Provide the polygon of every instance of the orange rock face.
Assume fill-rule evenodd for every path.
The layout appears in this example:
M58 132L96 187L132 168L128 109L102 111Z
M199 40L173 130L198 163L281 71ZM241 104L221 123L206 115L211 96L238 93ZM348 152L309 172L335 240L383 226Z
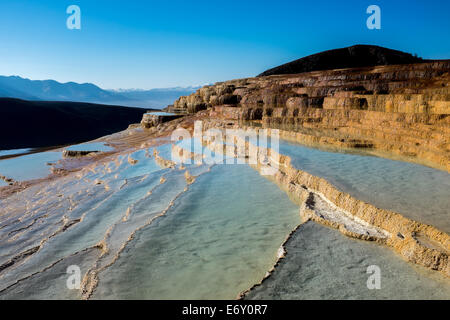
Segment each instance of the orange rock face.
M182 97L174 103L174 108L192 113L207 109L210 118L216 119L254 123L264 127L282 129L282 137L293 139L301 143L326 145L344 148L361 148L374 153L403 157L408 160L450 171L450 60L445 60L426 63L311 72L300 74L263 77L233 80L203 87L188 97Z

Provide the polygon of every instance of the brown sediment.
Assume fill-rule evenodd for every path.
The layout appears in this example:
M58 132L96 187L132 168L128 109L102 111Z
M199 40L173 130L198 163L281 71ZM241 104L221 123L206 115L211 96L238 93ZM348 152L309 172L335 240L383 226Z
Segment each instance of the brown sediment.
M184 149L178 145L176 144L172 144L172 155L177 157L180 161L182 163L186 164L190 164L194 163L201 164L203 160L204 156L203 154L197 154L189 150Z
M197 177L191 176L191 175L188 170L186 170L184 175L187 183L189 185L195 182L196 178Z
M15 180L2 175L0 175L0 180L2 180L6 183L10 185L14 185L12 184L17 183Z
M67 150L63 150L62 155L63 158L74 158L81 157L94 156L100 152L101 151L81 151Z
M132 158L130 154L127 159L127 160L129 164L134 165L138 163L138 160Z
M179 114L167 115L158 115L150 113L145 113L147 114L144 114L141 122L141 126L144 128L148 129L154 127L156 127L160 125L174 120L179 118L183 116L184 115Z
M154 147L153 155L156 163L163 168L174 168L176 165L177 164L173 161L165 159L160 156L159 155L159 151L155 148Z

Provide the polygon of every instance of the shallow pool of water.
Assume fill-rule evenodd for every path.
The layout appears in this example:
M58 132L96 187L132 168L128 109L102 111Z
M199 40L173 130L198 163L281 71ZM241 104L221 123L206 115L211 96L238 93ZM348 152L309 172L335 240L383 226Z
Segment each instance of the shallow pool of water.
M49 152L36 153L9 159L0 160L0 175L2 175L17 181L23 181L44 178L50 174L50 167L47 163L54 163L61 159L61 152L53 152L49 151Z
M115 149L111 147L106 145L102 142L93 142L91 143L86 143L75 145L65 148L66 150L77 151L96 151L105 152L112 151Z
M0 160L0 175L2 175L17 181L23 181L44 178L50 174L50 168L49 164L53 164L62 159L62 152L48 151L44 152L36 153L8 159ZM98 151L105 152L114 150L114 148L107 146L101 142L95 142L91 143L87 143L71 146L66 148L67 150L80 151ZM21 153L16 150L16 154ZM20 149L23 150L31 150L29 149Z
M25 148L27 149L22 149L4 150L0 150L0 157L14 155L26 153L30 152L33 149L29 148Z
M177 115L173 113L161 112L151 112L147 113L147 114L159 116L173 116Z
M131 242L117 262L100 276L100 284L93 298L154 299L234 299L238 294L260 280L275 262L278 249L287 235L299 222L298 209L278 187L262 177L248 166L220 165L200 177L177 202L167 215L145 229Z
M286 237L300 222L299 210L279 188L247 165L185 165L192 175L200 175L192 185L186 185L185 170L160 168L152 157L152 149L142 149L129 154L138 163L128 162L128 155L120 155L115 160L81 172L79 178L70 179L68 175L48 184L32 187L3 201L0 210L0 265L42 242L42 248L24 261L19 259L16 264L0 272L0 298L46 298L79 299L81 294L66 287L68 265L79 265L83 274L93 267L103 267L92 299L231 299L261 280L276 261L279 247ZM447 283L439 278L439 274L429 272L403 261L388 249L372 243L349 239L335 230L309 223L300 229L287 244L288 256L269 280L249 297L276 298L383 299L412 297L439 298L448 293ZM362 188L363 183L349 184L352 178L351 167L374 174L387 165L373 164L379 158L340 160L335 157L348 155L327 153L315 154L322 151L281 143L281 151L295 157L295 164L314 174L326 175L351 190L379 190ZM380 265L382 273L382 290L368 292L366 268L370 264ZM171 144L157 147L161 155L170 160ZM184 148L190 148L186 141L178 143ZM395 166L390 169L397 182ZM102 253L100 242L109 249ZM374 198L385 199L384 192ZM377 182L378 176L367 188Z
M280 153L291 157L293 166L309 173L323 178L330 182L342 191L349 193L356 198L382 208L397 212L407 217L436 227L448 233L450 232L450 173L415 164L376 157L323 151L288 142L281 140L279 146Z
M402 214L407 217L436 227L446 232L450 232L450 218L448 209L450 208L450 176L447 172L416 164L371 156L323 151L298 144L280 140L278 146L280 153L291 157L291 162L294 167L323 178L330 182L340 190L348 193L358 199L372 204L380 208L391 210ZM197 139L188 139L176 143L186 150L202 150L201 145ZM207 153L203 147L203 154ZM264 146L271 146L269 139L269 144Z
M255 288L248 294L247 299L363 299L442 299L446 300L450 299L450 281L440 274L423 268L404 261L389 249L374 243L351 239L343 236L339 231L309 222L299 228L286 245L287 254L277 267L271 276L260 286ZM369 266L378 266L380 273L380 289L369 289L367 283L373 272L367 273Z
M372 204L380 208L391 210L402 214L407 217L436 227L446 232L450 232L450 220L448 208L450 208L450 176L447 172L416 164L371 156L323 151L298 144L280 140L278 146L279 153L290 156L293 167L323 178L330 182L340 190L348 193L358 199ZM201 147L201 143L196 139L189 139L176 142L179 146L187 150L199 150L207 155L210 150ZM164 153L166 157L170 156L168 147ZM212 158L207 156L204 160Z

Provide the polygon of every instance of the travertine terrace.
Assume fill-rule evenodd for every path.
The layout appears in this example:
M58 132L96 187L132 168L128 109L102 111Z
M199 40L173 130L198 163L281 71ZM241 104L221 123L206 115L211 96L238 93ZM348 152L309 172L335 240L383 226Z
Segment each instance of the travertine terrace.
M338 148L357 148L383 156L398 157L448 171L450 170L450 97L449 82L450 60L438 61L408 65L399 65L312 72L294 75L280 75L234 80L203 87L191 95L178 99L168 110L182 110L191 113L206 110L209 119L225 120L232 123L238 121L270 128L282 129L281 136L286 139L293 140L306 144L327 146Z
M254 152L258 154L257 163L254 167L259 171L264 168L277 166L278 170L270 179L289 194L292 199L300 205L300 215L304 222L314 221L336 229L347 236L368 241L375 241L386 245L401 255L405 260L410 261L431 269L440 271L448 277L450 273L448 262L448 256L450 252L450 240L448 234L428 225L408 219L397 213L387 210L379 209L372 205L359 200L341 191L325 180L293 167L290 158L280 154L270 148L266 151L258 147L253 146L238 136L234 136L236 143L235 155L239 154L237 150L238 145L246 145L247 154ZM205 143L216 152L229 152L230 147L210 140ZM260 157L260 153L267 153L267 157Z
M181 228L176 232L162 232L159 236L187 231L198 237L198 230L217 230L203 227L208 221L219 228L229 226L232 236L223 235L245 251L231 255L237 260L230 265L234 267L252 244L253 233L248 228L267 234L255 222L264 217L271 219L270 230L280 230L276 243L271 241L272 250L263 249L253 256L258 262L262 254L266 259L260 273L252 278L236 279L236 283L249 282L242 288L232 287L230 291L244 298L253 285L266 281L283 257L289 258L288 241L304 227L315 222L338 230L348 237L374 242L390 249L405 260L429 269L445 284L449 276L450 241L448 231L405 214L377 206L343 190L328 179L294 165L296 159L278 150L256 146L257 162L250 165L260 174L276 166L275 174L268 177L277 187L246 166L223 167L202 161L205 155L169 139L175 129L184 128L193 133L195 121L202 121L202 148L239 157L238 149L243 143L248 151L252 145L233 130L232 143L205 138L207 129L248 129L269 132L279 128L281 138L303 144L340 150L348 149L421 163L444 171L426 168L446 175L449 170L450 101L449 96L449 60L420 64L313 72L304 74L263 77L229 81L202 88L190 96L181 98L166 111L182 111L188 114L169 122L150 121L131 125L127 130L104 137L100 141L114 147L113 151L95 153L88 156L63 158L53 168L51 176L31 181L12 181L10 186L0 187L0 234L5 243L0 261L0 298L15 297L53 297L95 299L103 296L109 280L116 278L122 262L127 266L133 265L126 255L137 248L136 242L148 226L157 229L155 223L177 208L184 196L196 195L195 201L186 201L187 205L207 198L205 191L217 197L213 202L206 202L203 215L199 216L198 229ZM216 218L227 216L223 214L205 220L218 199L223 201L222 209L236 203L237 193L242 197L238 205L245 205L245 214L238 214L223 223ZM81 290L72 293L66 289L65 267L75 264L83 267ZM260 180L234 193L228 192L235 186L243 184L249 176L242 178L243 171L237 171L229 177L229 187L219 192L214 187L222 184L235 168L247 170ZM52 274L54 287L45 283L49 290L40 292L26 289L48 280L47 275ZM214 231L199 239L197 250L211 250L204 242L223 232ZM249 212L263 212L262 216L250 219L244 227L238 219L246 219ZM187 267L174 250L174 266L183 270ZM205 178L214 176L216 167L224 170L213 183ZM147 263L157 261L137 253L138 258ZM132 290L146 277L135 277ZM262 199L253 203L248 190ZM272 189L252 190L266 183ZM176 159L190 159L193 163L176 163ZM229 261L230 256L226 250L221 261ZM179 235L180 244L186 243L187 236ZM209 270L216 275L219 263ZM184 275L177 270L166 279L171 280L174 274ZM168 265L163 263L160 269L165 272ZM241 235L248 236L247 240L239 240ZM265 211L270 198L270 210ZM165 287L167 281L161 281L161 287ZM175 289L170 298L179 293ZM168 252L164 246L160 252Z
M355 149L385 157L415 162L450 172L450 60L444 60L410 65L383 66L311 72L293 75L278 75L227 81L204 87L189 96L178 99L168 110L183 110L207 120L203 128L246 128L250 127L280 129L281 138L309 145L338 149ZM430 226L407 219L396 213L379 209L339 191L325 180L292 168L289 159L281 155L281 169L275 177L276 182L299 201L302 218L337 228L346 235L366 240L375 240L386 244L402 255L405 259L442 272L448 276L448 255L450 251L448 235ZM328 214L320 214L321 210Z

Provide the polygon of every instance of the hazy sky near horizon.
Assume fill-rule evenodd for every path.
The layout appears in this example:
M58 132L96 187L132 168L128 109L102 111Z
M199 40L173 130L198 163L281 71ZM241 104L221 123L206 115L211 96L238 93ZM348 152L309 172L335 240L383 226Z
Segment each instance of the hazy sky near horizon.
M63 82L90 82L105 88L155 88L198 85L237 78L254 76L267 69L320 51L358 44L374 44L417 54L423 58L438 59L450 59L450 1L435 0L421 1L380 1L370 0L326 1L248 0L208 1L76 0L0 0L0 75L17 75L37 80L52 79ZM81 8L81 30L70 30L66 28L67 6L76 4ZM381 9L381 30L369 30L366 26L367 6L377 4Z

